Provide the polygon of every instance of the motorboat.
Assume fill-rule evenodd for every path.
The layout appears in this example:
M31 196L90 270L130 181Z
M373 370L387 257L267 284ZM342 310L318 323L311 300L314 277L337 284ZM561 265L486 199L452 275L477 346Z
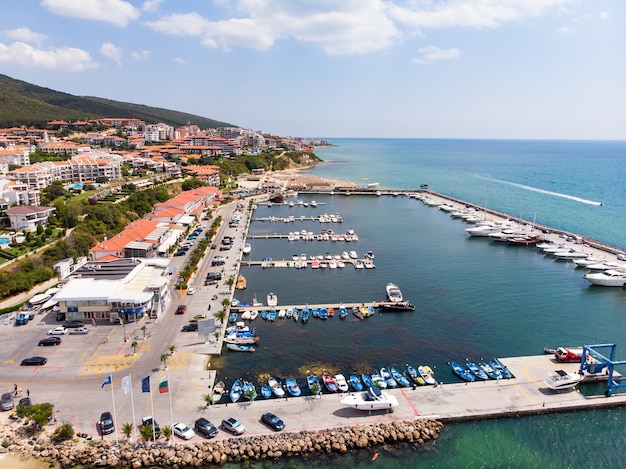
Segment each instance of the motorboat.
M495 370L499 371L504 379L509 379L513 378L513 375L508 368L508 367L501 362L496 358L491 359L489 363Z
M266 398L271 398L272 394L272 390L270 386L267 384L263 384L261 387L261 393L262 397Z
M373 260L375 257L373 251L367 251L364 258Z
M210 400L212 404L217 404L222 398L224 394L225 390L225 385L223 381L219 381L214 387L212 392L210 396Z
M417 384L421 385L425 385L426 384L424 380L419 374L416 368L409 364L406 365L407 369L407 375Z
M260 338L251 331L236 331L229 334L224 337L224 342L233 344L242 345L252 345L256 343Z
M322 380L325 386L329 392L338 392L339 388L333 376L328 372L324 372L322 376Z
M348 380L350 385L354 390L358 392L363 390L363 385L357 374L353 373L354 374L350 374Z
M407 301L403 301L401 302L380 302L376 305L383 311L394 311L398 312L403 311L414 311L416 307Z
M563 370L556 370L548 376L542 383L554 390L559 390L572 389L583 379L583 375L576 373L569 373Z
M251 401L252 401L257 398L257 392L255 387L252 383L248 381L244 381L242 388L243 392L243 396L247 398Z
M469 381L470 382L475 381L475 377L472 372L468 369L455 362L449 362L453 372L460 378L465 381Z
M243 392L243 383L241 379L239 379L235 381L231 387L229 394L230 399L233 403L238 401L241 396Z
M357 259L358 255L357 255L356 251L352 250L348 252L348 254L351 259Z
M307 376L307 384L312 395L321 394L321 386L319 380L319 378L314 373L310 372L309 372Z
M304 307L300 313L300 318L303 323L306 323L308 320L310 316L311 312L309 308L308 307ZM294 317L295 319L295 314Z
M297 397L301 395L301 390L295 378L288 378L286 379L285 380L285 385L289 394L294 397Z
M380 389L385 389L388 387L387 383L380 374L376 371L375 371L370 375L371 379L372 384L373 383L374 387L376 387Z
M477 364L473 362L467 362L467 367L475 377L478 380L484 381L488 379L489 378L488 376L482 368Z
M391 374L397 383L402 387L409 387L410 385L410 381L401 373L394 367L391 367L390 370Z
M390 302L394 302L398 303L403 301L403 297L402 293L400 289L396 284L392 283L387 283L386 288L387 297Z
M503 378L502 374L499 369L495 368L490 364L486 362L479 362L478 364L481 369L486 373L489 378L498 380Z
M347 392L349 391L349 387L346 379L343 374L339 373L335 375L334 379L339 391L343 392Z
M268 384L271 388L273 393L276 397L284 397L285 393L284 389L283 389L279 380L275 378L270 376L268 379Z
M251 345L245 345L229 343L225 343L228 350L240 352L254 352L255 348Z
M366 388L369 387L374 387L375 385L370 375L365 373L363 374L361 374L361 380L363 384Z
M425 365L419 365L417 371L418 373L425 383L429 385L434 385L436 382L433 371L429 366Z
M338 312L340 320L341 319L345 319L347 315L347 309L345 306L341 305L339 307L339 312Z
M250 254L251 250L251 244L249 243L245 243L242 250L243 254Z
M588 273L583 277L589 282L594 285L610 287L624 287L626 284L626 271L614 269L604 271Z
M341 399L341 404L355 409L364 411L381 410L387 410L392 408L398 406L398 402L395 396L386 393L375 387L368 387L367 391L354 394L350 394Z
M236 284L236 289L241 290L245 289L247 284L246 279L244 276L238 276Z
M277 295L274 293L269 293L267 296L267 305L270 306L277 306Z
M624 264L614 262L604 261L600 261L586 265L586 268L590 271L596 272L610 270L624 270Z
M385 367L384 367L380 369L380 375L386 383L387 387L391 387L391 388L395 387L399 384L398 383L394 377L392 375L389 369Z

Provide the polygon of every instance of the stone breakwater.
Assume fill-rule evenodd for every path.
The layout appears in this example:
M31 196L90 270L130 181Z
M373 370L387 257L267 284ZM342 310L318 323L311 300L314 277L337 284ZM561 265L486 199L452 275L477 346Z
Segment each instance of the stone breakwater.
M76 467L98 467L141 468L158 466L180 468L249 461L278 459L311 455L317 453L345 453L351 450L396 443L412 444L418 446L425 445L437 439L444 424L436 420L424 419L413 419L392 422L349 426L315 432L306 431L247 437L235 437L223 440L205 440L199 443L180 444L132 442L123 441L118 446L111 441L88 441L77 439L57 444L50 441L48 431L30 438L23 436L16 426L5 427L1 434L4 449L55 463L65 468Z

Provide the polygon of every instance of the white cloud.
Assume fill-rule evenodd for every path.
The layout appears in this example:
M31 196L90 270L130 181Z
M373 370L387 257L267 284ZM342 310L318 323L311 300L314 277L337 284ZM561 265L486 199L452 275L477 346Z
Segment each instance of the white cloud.
M111 59L115 61L121 67L121 61L123 53L121 48L111 43L103 43L100 49L100 53L106 57Z
M78 72L98 67L98 64L92 60L89 53L80 49L68 47L64 47L53 49L45 49L37 48L23 42L16 42L10 45L0 44L0 63L11 63L23 66L36 67L55 70L74 72Z
M57 15L83 19L95 20L108 22L120 27L126 26L129 21L139 18L139 12L131 3L121 0L42 0L41 4Z
M149 60L151 56L151 52L146 50L141 50L143 51L135 51L131 53L131 56L137 61L139 61L144 62Z
M608 12L602 12L599 14L599 18L602 20L606 20L610 19L610 16Z
M44 34L38 33L31 31L29 28L23 27L10 30L6 30L2 32L13 40L22 42L39 44L43 42L48 37Z
M162 4L164 0L147 0L142 4L142 9L145 11L153 12L158 10L158 7Z
M182 64L186 64L187 62L186 60L180 57L175 57L175 58L171 60L175 63Z
M565 6L578 0L361 0L298 0L214 0L213 4L218 9L215 14L223 17L207 18L195 12L171 14L145 24L153 30L173 35L198 37L205 46L226 49L240 47L266 49L275 45L277 41L291 40L314 45L329 54L354 54L382 50L410 36L423 34L423 30L463 27L483 28L500 26L504 23L544 15L550 10Z
M442 49L435 46L428 46L419 48L420 57L412 59L414 63L423 64L431 63L438 60L447 59L451 59L460 57L460 51L458 48Z
M561 34L574 34L576 33L576 29L572 27L563 26L558 29L558 32Z

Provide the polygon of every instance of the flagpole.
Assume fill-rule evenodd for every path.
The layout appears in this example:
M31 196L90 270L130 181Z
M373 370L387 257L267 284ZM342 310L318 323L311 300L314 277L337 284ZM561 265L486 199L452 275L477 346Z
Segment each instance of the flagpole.
M131 374L128 375L129 379L130 387L131 402L133 421L133 437L136 441L137 435L137 430L135 412L134 400L133 395L132 382L132 378Z
M171 421L171 427L173 431L174 426L173 411L172 406L171 391L169 388L169 377L167 377L168 381L168 394L170 407Z
M151 409L152 421L153 437L153 441L156 441L156 432L155 425L156 427L156 422L154 414L153 399L152 392L152 388L150 385L150 393Z
M111 390L113 407L113 414L117 419L116 410L115 401L113 388L112 375L110 375L111 386ZM116 445L120 444L119 443L117 425L114 425L115 431Z

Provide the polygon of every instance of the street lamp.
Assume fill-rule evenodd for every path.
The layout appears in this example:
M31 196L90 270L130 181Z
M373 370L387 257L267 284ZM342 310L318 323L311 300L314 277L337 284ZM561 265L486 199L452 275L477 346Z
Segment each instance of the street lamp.
M125 330L125 325L124 323L121 315L122 315L124 311L123 310L119 310L118 313L120 315L119 317L119 321L123 328L124 342L128 341L127 340Z

